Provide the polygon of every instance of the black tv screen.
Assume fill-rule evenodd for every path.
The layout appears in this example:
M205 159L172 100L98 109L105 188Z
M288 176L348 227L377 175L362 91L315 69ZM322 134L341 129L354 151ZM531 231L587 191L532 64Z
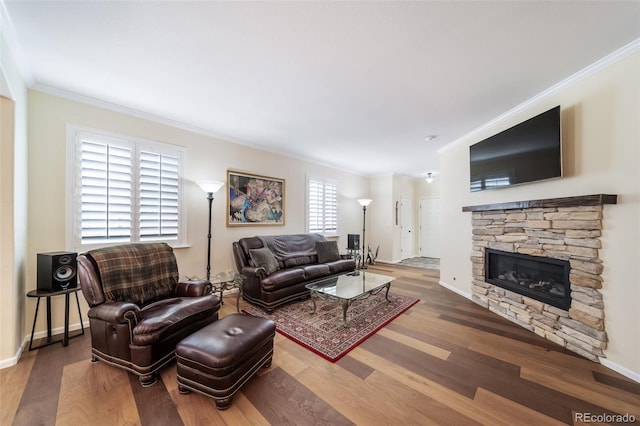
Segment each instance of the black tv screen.
M560 114L560 106L557 106L489 138L470 146L470 188L472 192L555 178L562 176L562 164Z

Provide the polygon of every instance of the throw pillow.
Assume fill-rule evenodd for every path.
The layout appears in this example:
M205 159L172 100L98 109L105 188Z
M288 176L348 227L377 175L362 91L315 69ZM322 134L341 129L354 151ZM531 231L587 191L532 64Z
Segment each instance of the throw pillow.
M265 248L253 249L249 250L249 254L251 259L256 267L261 267L265 268L267 275L271 274L279 269L278 263L274 255L268 248L264 247Z
M335 261L340 260L340 256L338 247L336 241L316 241L315 245L319 263L323 263Z

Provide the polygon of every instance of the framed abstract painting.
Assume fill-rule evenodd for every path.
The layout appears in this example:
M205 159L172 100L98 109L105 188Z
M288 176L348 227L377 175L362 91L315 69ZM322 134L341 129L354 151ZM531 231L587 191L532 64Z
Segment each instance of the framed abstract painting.
M277 225L285 225L285 180L277 178L257 175L233 170L227 170L227 226Z

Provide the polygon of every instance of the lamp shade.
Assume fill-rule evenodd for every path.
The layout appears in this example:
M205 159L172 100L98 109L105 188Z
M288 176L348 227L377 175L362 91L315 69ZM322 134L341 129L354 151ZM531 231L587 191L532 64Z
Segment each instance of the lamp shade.
M207 180L203 180L201 181L197 181L197 183L204 192L209 193L216 193L225 183L221 181Z
M357 200L360 205L364 207L366 207L373 201L370 199L359 199Z
M427 183L432 183L433 181L433 177L432 173L427 173L427 175L425 179Z

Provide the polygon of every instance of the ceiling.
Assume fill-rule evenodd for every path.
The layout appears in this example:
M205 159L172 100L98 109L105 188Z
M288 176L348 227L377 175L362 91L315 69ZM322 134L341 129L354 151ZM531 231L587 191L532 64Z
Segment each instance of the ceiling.
M475 1L373 2L363 1L247 2L123 1L3 1L15 50L27 84L34 89L81 95L171 121L203 133L365 175L396 174L418 176L439 170L437 150L506 112L598 60L640 37L640 1ZM437 135L436 139L427 142L426 135Z

